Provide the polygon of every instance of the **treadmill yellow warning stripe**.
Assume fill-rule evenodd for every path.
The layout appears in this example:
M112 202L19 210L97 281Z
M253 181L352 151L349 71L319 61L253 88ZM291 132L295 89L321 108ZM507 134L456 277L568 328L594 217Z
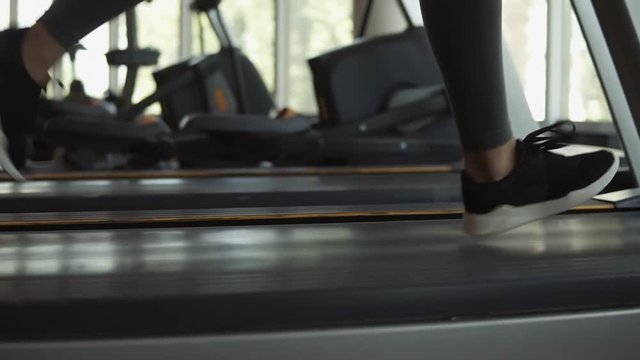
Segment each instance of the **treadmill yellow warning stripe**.
M4 218L0 217L0 228L60 226L136 225L161 225L187 223L191 224L200 223L232 223L272 221L328 221L342 219L353 221L364 219L368 221L385 220L404 220L408 218L427 218L460 217L463 213L463 209L450 209L367 211L308 211L256 214L209 214L205 213L180 215L179 212L155 215L130 213L92 214L83 215L73 214L67 216L50 214L29 216L30 215L9 215ZM609 204L588 204L574 208L569 212L578 213L608 212L615 210L614 206Z
M428 174L451 173L456 171L456 167L449 165L438 165L436 166L424 166L370 167L333 167L261 169L252 168L244 169L185 170L165 171L149 171L77 172L45 173L25 174L27 179L41 181L72 180L99 180L134 179L199 178L233 176L269 176L344 175L367 175L404 174ZM6 181L13 180L5 174L0 174L0 181Z

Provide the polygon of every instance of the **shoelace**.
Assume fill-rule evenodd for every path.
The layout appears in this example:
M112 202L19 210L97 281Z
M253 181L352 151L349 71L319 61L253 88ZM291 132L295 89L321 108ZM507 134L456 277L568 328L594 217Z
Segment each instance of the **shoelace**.
M567 145L568 142L572 139L576 132L576 125L571 121L566 120L558 122L550 126L545 127L531 133L523 141L523 143L532 147L538 150L547 151L561 148Z

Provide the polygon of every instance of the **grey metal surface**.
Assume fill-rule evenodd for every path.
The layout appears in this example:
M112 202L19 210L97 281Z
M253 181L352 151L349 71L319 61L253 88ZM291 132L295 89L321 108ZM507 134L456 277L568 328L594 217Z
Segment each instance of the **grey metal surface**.
M461 234L459 221L438 221L237 227L120 231L75 231L44 233L21 232L0 234L0 335L5 341L171 336L310 329L364 325L441 322L448 319L475 319L640 306L640 227L636 213L558 216L499 236L472 239Z
M198 360L202 359L323 360L352 360L356 359L379 360L422 360L427 359L450 360L487 359L552 360L615 360L637 359L638 339L640 335L640 310L589 313L547 317L531 317L500 321L456 322L418 326L378 327L343 330L310 331L302 332L181 338L159 338L143 340L84 342L0 344L0 358L9 360L83 360L87 359L102 360Z
M526 226L506 234L483 238L471 238L461 233L459 220L434 221L299 225L145 230L79 231L44 233L0 233L0 302L21 302L33 300L86 299L126 296L131 297L233 293L250 293L258 291L292 291L429 285L433 286L456 283L471 285L481 281L518 281L533 278L584 278L614 275L621 269L633 276L640 275L640 224L637 213L587 215L564 215ZM185 282L188 277L197 282Z
M71 212L75 211L154 210L288 206L305 206L445 202L460 202L459 174L395 174L391 175L364 175L265 177L226 177L203 179L167 179L58 181L36 181L17 184L6 182L0 183L0 213Z
M571 67L571 36L572 26L571 19L572 13L571 4L567 1L552 1L548 3L547 62L546 111L545 124L548 125L554 123L559 120L568 118L569 113L569 102Z
M636 189L623 190L611 193L600 195L595 197L595 199L604 202L614 204L617 209L636 209L640 208L640 188L634 188Z
M181 192L186 193L244 193L252 191L271 192L302 192L316 189L323 190L346 190L365 187L388 188L396 188L400 185L413 186L435 186L448 187L451 182L458 183L459 174L395 174L391 175L354 175L322 176L289 176L257 177L245 176L196 179L152 179L130 180L98 180L76 181L35 181L22 184L8 183L0 183L0 199L19 197L81 195L88 197L117 194L161 194Z

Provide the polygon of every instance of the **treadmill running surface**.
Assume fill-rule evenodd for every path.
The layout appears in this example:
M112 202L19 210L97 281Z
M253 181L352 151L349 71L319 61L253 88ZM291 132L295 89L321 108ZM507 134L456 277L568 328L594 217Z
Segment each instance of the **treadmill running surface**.
M86 212L201 209L213 209L261 207L348 205L454 202L460 202L459 174L394 174L390 175L346 175L274 177L229 177L190 179L93 180L89 181L40 181L21 183L0 183L0 213Z
M357 325L436 322L457 319L480 319L587 310L617 309L640 305L640 225L635 212L582 215L562 215L495 237L471 238L461 234L459 220L409 222L295 225L120 231L86 231L0 234L0 308L4 317L0 327L0 338L8 341L166 336L306 329Z

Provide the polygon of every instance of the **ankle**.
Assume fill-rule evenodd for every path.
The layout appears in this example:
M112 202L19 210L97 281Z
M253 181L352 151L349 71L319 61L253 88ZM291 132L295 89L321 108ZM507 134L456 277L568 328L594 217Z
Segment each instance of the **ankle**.
M514 169L517 161L516 152L516 139L511 139L506 144L494 149L482 152L471 152L465 153L465 172L471 179L477 182L482 183L496 182L501 180L508 176Z
M48 71L65 53L64 49L47 29L40 24L36 24L26 32L22 45L22 60L25 68L30 77L39 85L43 87L47 84L50 79Z

